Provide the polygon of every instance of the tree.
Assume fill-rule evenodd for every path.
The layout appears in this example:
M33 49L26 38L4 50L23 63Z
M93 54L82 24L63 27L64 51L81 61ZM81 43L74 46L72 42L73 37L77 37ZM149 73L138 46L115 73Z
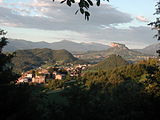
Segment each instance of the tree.
M147 25L150 25L154 28L151 28L157 30L157 34L153 36L155 37L153 38L156 38L159 42L160 40L160 17L158 17L157 16L156 21L150 23ZM152 15L160 15L160 4L160 0L159 1L159 2L157 2L156 6L155 4L156 8L156 12ZM157 52L160 57L160 50L155 51Z
M8 39L3 36L5 35L8 33L6 32L5 31L0 29L0 36L2 36L1 38L0 45L0 53L2 53L2 50L5 45L7 45L7 41L6 40Z
M7 54L6 52L6 54L2 52L4 46L6 46L8 42L6 37L4 36L8 33L6 32L5 31L0 29L0 38L1 36L0 41L0 84L10 83L12 81L16 79L16 74L12 72L12 68L11 59L13 58L14 54Z
M77 4L78 4L79 8L75 13L76 15L80 10L80 13L84 15L85 16L85 20L89 20L90 15L89 10L90 7L93 6L93 1L91 0L78 0L80 1L76 3ZM75 0L63 0L59 3L63 4L61 3L65 3L70 7L73 5L71 4L75 4L75 3ZM100 6L101 0L96 0L96 5L99 6ZM108 1L109 3L109 0L105 0ZM54 2L55 0L52 1Z

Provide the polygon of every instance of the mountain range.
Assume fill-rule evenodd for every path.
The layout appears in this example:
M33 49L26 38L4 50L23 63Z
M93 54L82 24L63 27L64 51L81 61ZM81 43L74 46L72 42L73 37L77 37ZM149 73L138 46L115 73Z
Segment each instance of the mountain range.
M90 42L92 43L79 43L71 41L65 40L64 40L57 42L50 43L42 41L40 42L33 42L25 40L19 39L13 39L9 38L8 41L9 42L7 46L4 47L4 51L12 52L18 50L32 49L39 48L47 48L55 50L66 49L68 51L73 53L78 52L96 51L101 51L106 50L112 47L110 47L110 46L98 43ZM157 43L148 46L142 49L135 49L132 51L137 51L146 54L153 55L157 55L156 52L160 47L160 45Z
M51 49L56 50L64 49L71 52L78 52L95 51L105 50L109 48L111 48L107 45L106 45L98 43L93 43L95 42L89 43L78 43L66 40L63 40L58 42L48 43L43 41L41 42L33 42L24 40L16 39L8 39L8 44L4 49L4 51L8 51L12 52L16 50L34 49L37 48L47 48Z
M80 53L80 52L84 53L90 51L105 51L112 47L103 44L91 42L92 43L79 43L71 41L65 40L64 40L57 42L50 43L42 41L40 42L33 42L20 39L13 39L9 38L8 41L9 42L7 46L4 47L4 51L12 52L18 50L32 49L39 48L47 48L55 50L65 49L70 52L75 53ZM148 46L142 49L134 49L131 51L135 51L143 53L149 55L157 55L156 52L160 47L160 45L157 43ZM112 49L108 50L111 51L112 51ZM116 47L115 45L114 47Z

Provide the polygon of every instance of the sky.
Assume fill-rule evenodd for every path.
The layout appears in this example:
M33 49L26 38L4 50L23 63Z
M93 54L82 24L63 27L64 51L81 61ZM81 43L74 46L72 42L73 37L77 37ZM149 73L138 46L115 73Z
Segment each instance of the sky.
M76 42L85 42L87 43L92 42L101 43L109 45L112 42L116 42L124 44L130 48L143 48L151 44L157 43L157 39L153 39L153 35L157 32L153 30L152 31L150 26L147 25L149 22L154 21L157 16L152 16L155 11L154 5L155 7L156 0L112 0L108 3L107 1L103 0L100 7L95 6L90 7L89 11L91 14L89 22L85 20L83 14L82 16L79 12L76 16L75 13L78 8L77 4L75 4L70 7L65 4L60 4L60 0L56 0L53 3L52 0L0 0L0 28L8 31L7 37L15 39L22 39L35 42L42 41L51 43L63 40L68 40Z

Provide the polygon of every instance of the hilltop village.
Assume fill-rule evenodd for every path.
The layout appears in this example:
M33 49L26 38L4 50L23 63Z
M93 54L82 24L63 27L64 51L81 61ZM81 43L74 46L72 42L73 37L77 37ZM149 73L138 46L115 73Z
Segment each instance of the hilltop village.
M21 77L17 80L17 83L38 83L43 84L48 82L46 81L53 80L64 80L68 77L74 79L76 77L80 77L83 70L84 70L89 66L90 66L89 64L79 65L81 64L74 66L76 65L70 64L67 65L69 66L64 67L56 65L53 67L42 68L40 67L36 69L32 70L22 73Z

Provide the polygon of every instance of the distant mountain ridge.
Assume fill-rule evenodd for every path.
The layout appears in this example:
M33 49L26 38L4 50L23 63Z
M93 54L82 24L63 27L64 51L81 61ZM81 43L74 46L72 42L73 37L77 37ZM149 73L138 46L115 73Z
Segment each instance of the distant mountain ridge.
M160 44L159 43L155 43L155 44L150 45L142 49L136 50L146 54L154 55L158 56L157 55L156 51L159 49L160 49Z
M98 43L78 43L66 40L63 40L58 42L48 43L43 41L41 42L33 42L24 40L8 39L9 43L8 44L4 49L4 51L10 51L12 52L16 50L34 49L37 48L47 48L55 50L66 49L66 50L71 52L76 51L80 51L84 52L89 51L98 51L105 50L109 48L110 48L110 46Z
M4 51L7 51L12 52L18 50L32 49L39 48L47 48L55 50L65 49L70 52L74 53L75 52L79 52L96 51L104 51L110 48L111 48L110 46L98 43L90 42L92 43L79 43L67 40L64 40L57 42L50 43L42 41L40 42L35 42L19 39L13 39L9 38L8 41L9 41L8 45L4 47ZM142 49L132 49L132 51L135 51L140 52L144 54L155 55L157 55L156 51L159 49L160 49L160 45L159 43L155 43L155 44L150 45ZM124 45L123 44L115 43L114 42L110 45L112 45L112 47L117 47L119 46L124 47Z

